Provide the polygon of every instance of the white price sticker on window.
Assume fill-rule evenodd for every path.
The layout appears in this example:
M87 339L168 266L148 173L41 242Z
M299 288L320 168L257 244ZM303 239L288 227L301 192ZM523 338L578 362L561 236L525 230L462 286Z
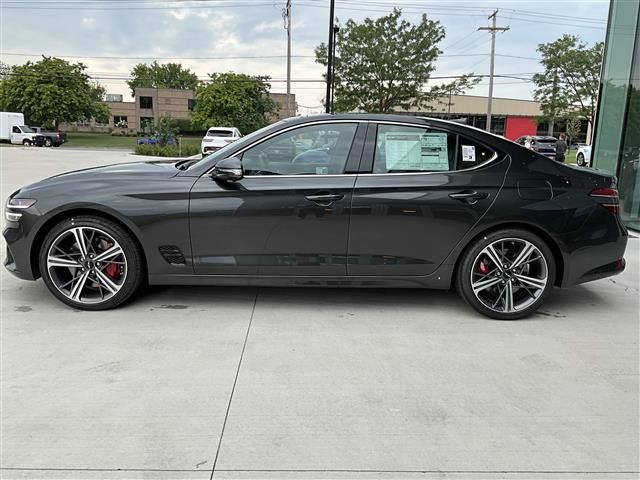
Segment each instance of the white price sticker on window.
M475 146L471 145L462 145L462 158L463 162L474 162L476 161L476 157Z

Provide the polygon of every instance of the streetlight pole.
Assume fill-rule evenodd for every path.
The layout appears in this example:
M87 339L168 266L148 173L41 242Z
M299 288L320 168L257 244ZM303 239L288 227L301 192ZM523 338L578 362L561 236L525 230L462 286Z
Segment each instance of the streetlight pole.
M334 26L333 33L332 58L331 88L330 113L335 113L335 105L334 101L335 97L335 68L336 62L335 58L336 44L336 37L340 27Z
M326 89L325 103L326 109L326 113L331 113L331 100L333 77L333 65L334 61L333 57L334 51L334 22L335 0L330 0L330 8L329 31L329 40L327 52L328 59L327 64Z
M287 34L287 68L286 91L286 116L291 118L291 108L290 104L291 90L291 0L287 0L285 9L283 15L285 18Z

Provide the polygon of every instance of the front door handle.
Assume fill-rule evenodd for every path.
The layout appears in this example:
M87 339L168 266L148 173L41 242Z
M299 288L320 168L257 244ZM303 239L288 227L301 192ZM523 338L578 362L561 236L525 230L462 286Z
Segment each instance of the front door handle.
M308 200L316 203L323 206L329 206L332 202L340 200L344 198L344 194L333 194L329 192L318 192L318 193L304 197Z
M467 190L456 193L448 194L451 199L462 201L468 204L472 205L476 203L480 200L488 198L489 194L485 192L479 192L470 190Z

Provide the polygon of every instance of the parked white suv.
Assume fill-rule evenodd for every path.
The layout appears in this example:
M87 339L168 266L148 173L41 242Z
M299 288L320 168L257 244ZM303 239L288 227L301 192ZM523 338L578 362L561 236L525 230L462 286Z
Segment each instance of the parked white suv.
M582 166L590 166L591 162L591 146L587 145L583 145L578 148L576 155L576 161L577 165Z
M203 156L210 154L237 140L242 136L237 128L227 127L210 127L203 138L201 144L201 152Z

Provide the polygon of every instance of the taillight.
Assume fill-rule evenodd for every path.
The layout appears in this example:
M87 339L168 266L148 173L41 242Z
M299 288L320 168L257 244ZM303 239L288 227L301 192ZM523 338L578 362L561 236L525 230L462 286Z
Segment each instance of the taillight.
M616 215L620 214L619 199L618 189L608 188L596 188L591 191L589 195L595 199L599 204L608 210L612 213Z

